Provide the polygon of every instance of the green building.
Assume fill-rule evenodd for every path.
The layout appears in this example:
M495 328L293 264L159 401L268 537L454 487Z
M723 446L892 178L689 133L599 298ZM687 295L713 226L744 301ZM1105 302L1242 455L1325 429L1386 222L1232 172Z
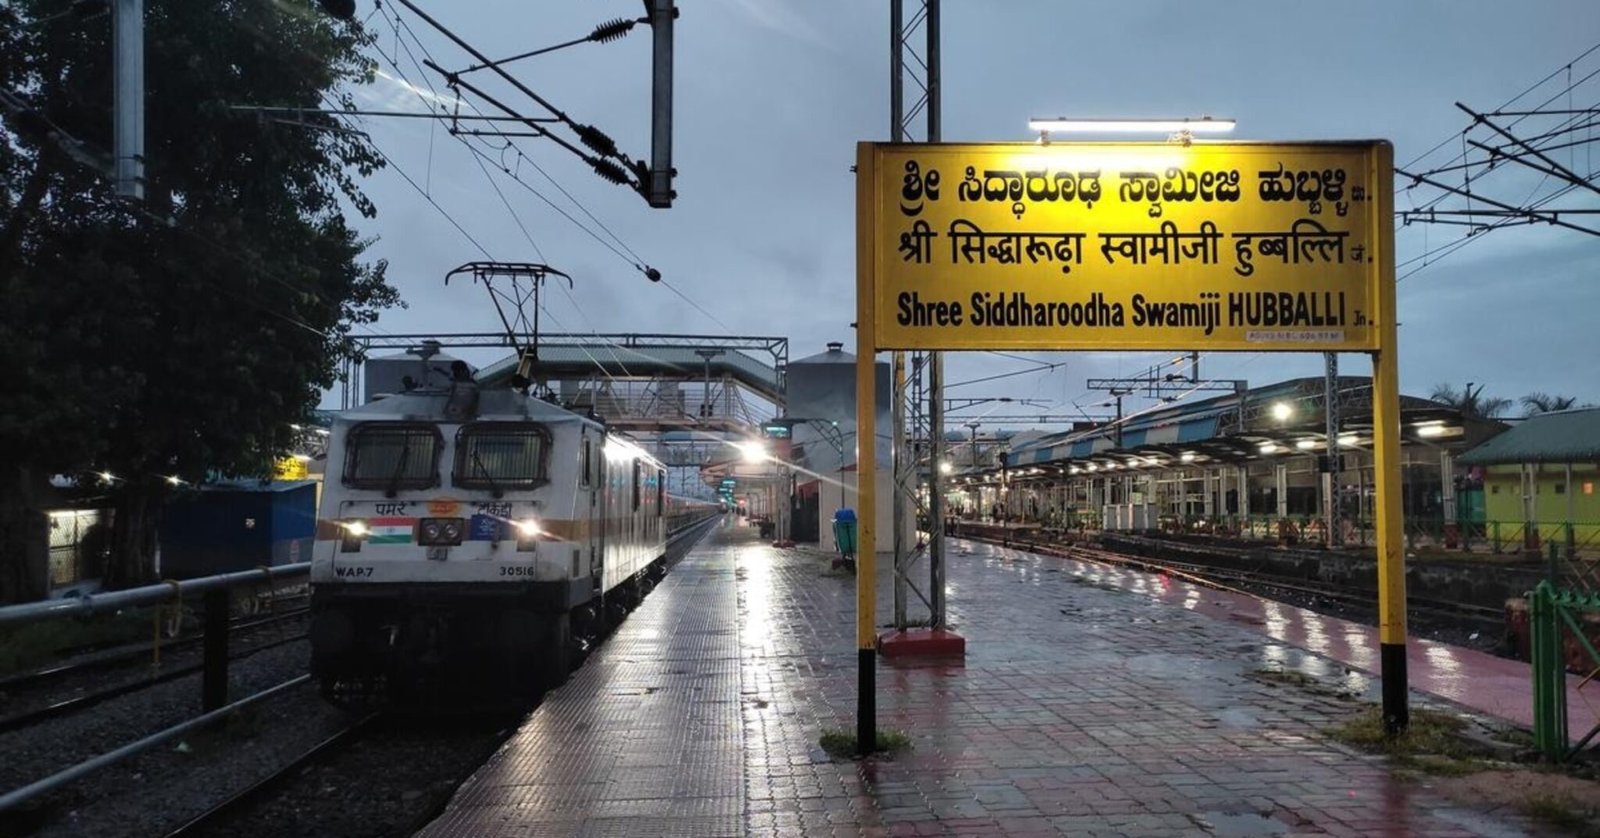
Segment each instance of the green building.
M1587 408L1536 415L1461 455L1458 464L1478 470L1482 478L1486 534L1508 544L1535 550L1552 540L1566 548L1593 555L1600 554L1600 408Z

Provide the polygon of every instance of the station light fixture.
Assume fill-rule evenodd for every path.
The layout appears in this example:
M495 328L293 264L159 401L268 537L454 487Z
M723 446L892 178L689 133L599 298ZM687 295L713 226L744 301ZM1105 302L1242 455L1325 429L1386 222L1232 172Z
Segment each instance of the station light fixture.
M1354 433L1347 433L1338 435L1338 444L1342 446L1347 446L1356 444L1358 440L1358 435Z
M1280 449L1275 443L1267 442L1262 444L1257 448L1261 454L1270 454L1275 453Z
M1277 422L1282 423L1287 421L1294 416L1294 409L1292 405L1286 402L1280 401L1274 403L1271 407L1271 416Z
M759 441L751 440L736 442L735 445L741 452L744 460L749 463L764 463L768 457L766 449Z
M939 464L939 470L941 474L947 475L952 473L954 469L952 465L949 461L941 461Z
M110 471L101 471L98 475L102 481L108 484L112 483L116 478Z
M1197 456L1195 452L1189 451L1187 452L1183 452L1180 456L1180 461L1184 463L1190 463L1194 462Z
M1315 440L1309 439L1303 439L1296 442L1296 448L1300 450L1310 450L1316 447L1317 443Z
M1432 421L1418 424L1416 428L1416 432L1419 437L1429 438L1445 435L1449 430L1442 421Z

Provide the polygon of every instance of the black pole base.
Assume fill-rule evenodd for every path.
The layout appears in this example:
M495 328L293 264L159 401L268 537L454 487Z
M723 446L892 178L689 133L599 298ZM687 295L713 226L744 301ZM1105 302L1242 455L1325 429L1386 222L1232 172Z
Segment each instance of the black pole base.
M876 706L875 697L876 651L872 648L858 649L858 706L857 729L858 755L869 756L877 750L876 733Z
M228 703L228 668L230 592L224 589L207 590L204 594L202 684L202 709L206 712L216 710Z
M1383 721L1386 733L1391 736L1404 733L1409 725L1409 691L1407 669L1406 644L1380 644Z

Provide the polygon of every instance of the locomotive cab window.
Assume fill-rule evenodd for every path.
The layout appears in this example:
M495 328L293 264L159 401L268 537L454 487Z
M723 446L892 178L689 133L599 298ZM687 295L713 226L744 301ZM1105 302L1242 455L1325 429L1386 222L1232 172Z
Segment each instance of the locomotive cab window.
M529 423L499 422L483 422L463 426L457 435L453 482L456 487L472 489L487 489L497 492L510 488L526 489L537 487L547 481L548 433L541 425Z
M402 489L423 489L439 485L438 462L442 440L436 427L427 424L394 422L371 422L358 425L348 433L343 482L349 488L394 490Z

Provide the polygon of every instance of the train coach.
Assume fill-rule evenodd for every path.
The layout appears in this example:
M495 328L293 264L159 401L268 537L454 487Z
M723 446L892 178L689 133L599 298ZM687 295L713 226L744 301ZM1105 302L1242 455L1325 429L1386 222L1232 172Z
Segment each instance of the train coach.
M632 442L590 417L512 390L480 390L468 379L443 389L414 391L382 399L340 415L333 425L312 566L312 672L330 701L449 693L493 697L528 697L562 682L579 654L634 607L664 573L669 536L716 513L716 505L669 496L663 466Z

